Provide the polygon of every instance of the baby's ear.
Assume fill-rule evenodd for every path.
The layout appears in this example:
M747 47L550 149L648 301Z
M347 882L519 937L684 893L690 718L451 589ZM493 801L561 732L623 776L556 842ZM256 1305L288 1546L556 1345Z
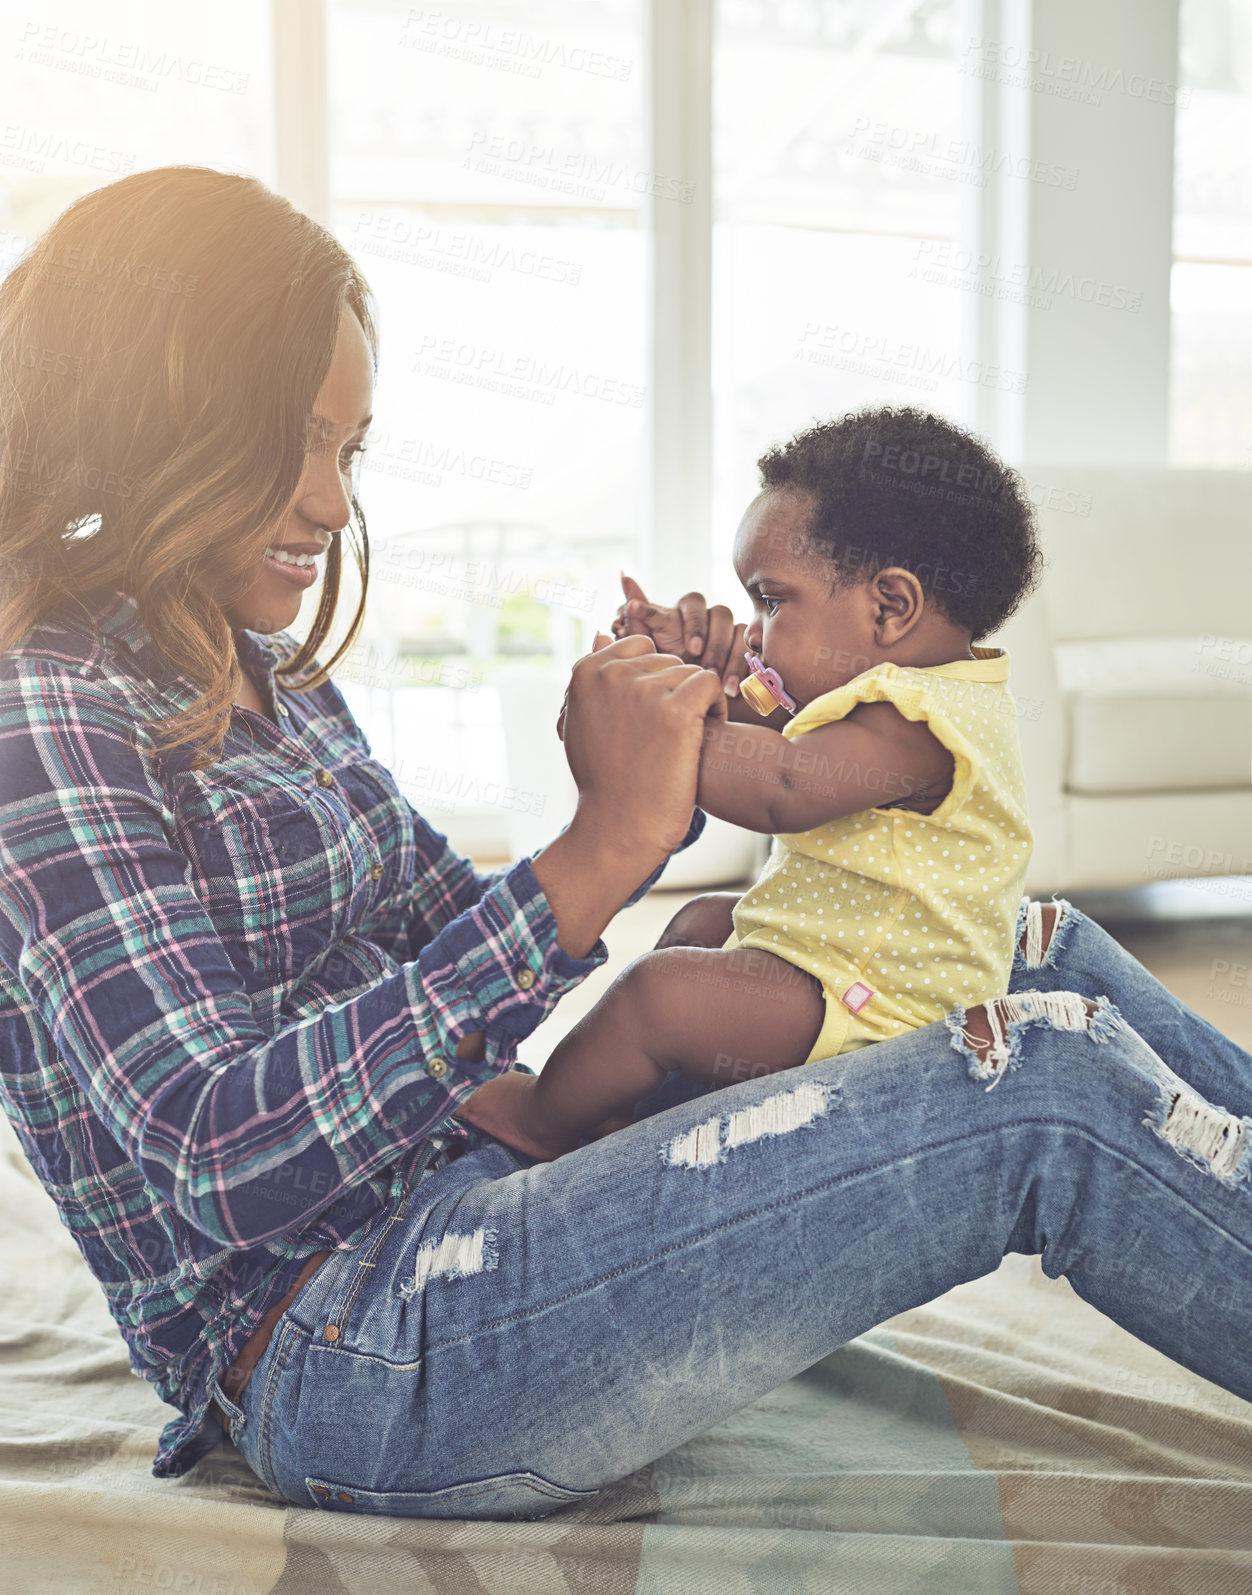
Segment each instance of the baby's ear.
M892 566L881 569L873 579L876 635L881 644L890 645L898 642L914 628L923 615L926 605L924 588L916 575L904 568Z

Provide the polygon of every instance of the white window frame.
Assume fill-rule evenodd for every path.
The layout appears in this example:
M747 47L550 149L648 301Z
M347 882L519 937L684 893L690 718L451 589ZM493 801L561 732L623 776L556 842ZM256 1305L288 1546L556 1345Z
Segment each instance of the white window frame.
M712 568L712 57L714 0L648 0L650 169L679 180L690 201L653 197L647 219L652 239L648 292L650 427L650 513L639 553L641 574L662 595L706 588ZM274 186L309 216L328 226L330 218L329 86L326 0L270 0L274 71Z

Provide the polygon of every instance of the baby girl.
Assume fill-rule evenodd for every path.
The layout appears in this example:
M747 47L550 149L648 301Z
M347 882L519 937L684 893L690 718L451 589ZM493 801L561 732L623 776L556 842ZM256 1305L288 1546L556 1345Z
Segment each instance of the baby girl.
M629 1122L630 1108L674 1069L716 1086L857 1049L1006 993L1030 839L1007 654L975 642L998 629L1033 587L1041 563L1025 486L980 441L936 415L879 407L813 427L761 458L762 485L737 529L733 564L754 609L745 639L754 670L742 693L758 714L707 723L697 799L706 812L774 839L761 879L723 912L702 946L664 946L636 960L554 1051L538 1077L513 1071L488 1081L457 1113L536 1159L570 1152L607 1122Z

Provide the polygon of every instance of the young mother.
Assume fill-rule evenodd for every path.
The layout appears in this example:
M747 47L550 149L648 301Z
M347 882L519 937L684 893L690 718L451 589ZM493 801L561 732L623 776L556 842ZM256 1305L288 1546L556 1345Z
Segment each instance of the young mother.
M699 825L691 819L703 719L726 704L716 665L727 658L726 627L677 659L635 634L581 660L570 684L564 743L580 793L575 821L547 849L497 876L479 877L406 803L352 720L317 653L333 620L347 528L365 584L369 557L351 479L370 409L376 347L365 282L332 236L252 180L187 167L142 173L91 193L66 211L0 285L0 548L9 576L0 610L0 1081L6 1113L103 1290L139 1372L182 1414L162 1434L154 1473L180 1475L228 1432L269 1487L302 1506L420 1516L540 1516L656 1458L883 1319L994 1268L1005 1251L1034 1252L1113 1319L1201 1374L1252 1397L1251 1060L1179 1004L1081 914L1027 906L1014 989L1069 989L1108 1003L1005 1007L1017 1067L986 1091L987 1013L928 1028L873 1050L677 1101L661 1092L631 1124L549 1164L530 1161L453 1117L560 997L605 957L599 932ZM324 556L321 602L303 647L287 633Z

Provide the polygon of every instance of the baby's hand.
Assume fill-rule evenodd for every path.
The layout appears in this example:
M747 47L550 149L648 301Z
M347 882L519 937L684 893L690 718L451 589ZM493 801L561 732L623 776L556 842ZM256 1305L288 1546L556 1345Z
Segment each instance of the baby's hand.
M651 638L659 652L671 653L688 663L698 664L720 676L727 696L737 696L741 679L746 674L744 626L735 624L731 611L724 605L709 606L701 593L687 593L672 607L652 604L634 579L623 574L621 578L625 601L620 605L612 627L614 636L645 635Z

